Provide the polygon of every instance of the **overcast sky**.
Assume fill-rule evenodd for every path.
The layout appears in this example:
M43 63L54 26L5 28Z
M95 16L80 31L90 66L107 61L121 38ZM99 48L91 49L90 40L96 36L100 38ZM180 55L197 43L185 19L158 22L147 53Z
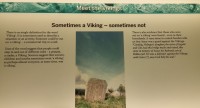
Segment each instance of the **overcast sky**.
M107 81L108 84L109 82L110 81L114 79L112 78L119 77L121 74L123 77L124 71L124 53L123 36L123 32L77 32L76 37L76 64L78 68L79 74L76 78L76 84L81 82L80 81L84 82L83 78L84 77L91 78L91 77L96 78L103 79ZM81 79L81 75L86 75L82 77Z

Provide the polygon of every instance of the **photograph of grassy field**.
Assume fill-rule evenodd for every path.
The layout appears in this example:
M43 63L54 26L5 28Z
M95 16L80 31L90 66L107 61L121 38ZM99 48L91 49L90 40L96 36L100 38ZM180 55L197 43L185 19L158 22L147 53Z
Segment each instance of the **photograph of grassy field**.
M112 96L111 96L109 97L104 101L102 102L90 102L84 99L86 98L82 97L76 97L75 101L76 105L75 104L76 108L125 108L125 96L123 96L116 98Z

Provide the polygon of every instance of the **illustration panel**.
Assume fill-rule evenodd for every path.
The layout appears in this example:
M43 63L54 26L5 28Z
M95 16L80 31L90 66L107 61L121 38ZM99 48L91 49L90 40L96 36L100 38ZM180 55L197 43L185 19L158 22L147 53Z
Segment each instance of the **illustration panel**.
M123 32L86 32L80 31L82 32L76 32L76 64L77 68L75 80L75 104L76 108L126 108L125 101L125 93L124 70L124 49L123 36Z

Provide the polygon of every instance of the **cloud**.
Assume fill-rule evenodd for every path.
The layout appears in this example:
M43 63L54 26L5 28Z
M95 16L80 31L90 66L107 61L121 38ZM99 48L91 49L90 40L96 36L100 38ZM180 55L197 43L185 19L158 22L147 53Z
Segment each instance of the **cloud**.
M76 88L85 88L87 83L89 79L89 76L86 74L82 72L77 68L76 67L76 71L75 82Z
M121 84L125 85L125 83L124 78L125 80L124 75L124 73L122 73L114 77L110 80L108 82L108 89L111 88L113 88L115 91L119 86Z

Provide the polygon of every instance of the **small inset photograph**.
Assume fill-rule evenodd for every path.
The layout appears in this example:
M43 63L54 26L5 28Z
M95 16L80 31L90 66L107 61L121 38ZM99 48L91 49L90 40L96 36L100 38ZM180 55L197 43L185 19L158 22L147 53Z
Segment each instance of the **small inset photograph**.
M77 69L74 71L76 72L75 79L75 107L78 108L126 108L125 82L124 77L124 45L123 32L114 31L114 32L107 31L89 32L81 31L76 33L76 65Z

